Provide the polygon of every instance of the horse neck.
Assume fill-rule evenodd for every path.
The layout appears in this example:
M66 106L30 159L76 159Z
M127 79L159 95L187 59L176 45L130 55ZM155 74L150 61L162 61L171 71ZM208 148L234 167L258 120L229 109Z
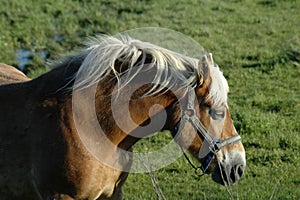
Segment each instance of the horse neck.
M123 149L130 149L136 142L142 138L166 128L168 126L171 113L170 106L174 103L176 99L174 95L169 92L162 94L152 95L144 97L141 97L146 91L147 86L139 89L139 90L131 95L130 91L130 86L122 89L121 93L114 97L110 85L97 90L96 109L99 123L108 138L117 146ZM110 96L106 95L108 92Z
M74 117L78 114L83 121L88 122L95 121L95 115L102 130L106 135L115 145L125 149L131 148L137 141L146 136L152 134L167 127L158 126L157 130L153 124L153 120L157 122L164 122L169 120L171 111L167 109L167 115L161 115L172 103L176 101L175 95L169 91L162 94L152 95L143 98L139 98L147 92L147 87L139 89L132 97L126 97L129 92L131 86L123 88L121 93L115 97L113 92L117 80L109 76L101 81L98 85L96 90L96 94L93 94L93 87L80 90L79 95L79 101L74 102L80 106L72 115L74 103L73 99L74 95L71 90L65 90L72 87L73 82L69 82L73 78L80 66L81 62L76 60L72 63L68 62L63 63L54 69L38 78L33 80L34 90L35 96L38 101L37 105L42 105L44 110L56 110L57 112L68 113L67 118L72 121ZM147 125L148 123L152 124L151 128L141 132L139 128L141 126ZM85 132L93 132L100 131L91 126L86 127ZM78 130L78 127L72 127L72 130ZM137 134L139 137L134 137L130 134ZM94 103L92 99L96 97ZM152 106L157 104L161 106ZM116 116L118 121L116 123ZM86 95L92 93L92 95Z
M34 88L36 96L43 98L46 97L46 98L50 96L58 96L62 93L67 94L68 89L67 91L66 89L71 88L73 82L71 81L75 75L81 64L82 63L78 60L74 60L74 61L71 59L69 60L57 65L55 68L48 72L35 79L32 80L32 84Z
M11 84L3 85L0 88L0 98L2 111L6 110L6 113L14 114L18 110L22 111L27 114L25 114L25 118L29 118L28 113L34 112L47 106L44 102L52 104L49 102L53 101L57 102L62 100L57 99L66 99L67 93L57 92L64 87L69 82L66 78L67 74L63 75L65 70L65 67L59 67L37 78L30 81Z

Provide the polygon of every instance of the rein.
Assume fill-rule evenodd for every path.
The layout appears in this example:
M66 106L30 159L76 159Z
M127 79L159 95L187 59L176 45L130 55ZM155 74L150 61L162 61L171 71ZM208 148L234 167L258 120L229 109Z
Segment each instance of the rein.
M195 172L201 176L206 174L209 166L212 160L217 153L219 151L223 148L227 146L238 142L242 140L241 136L238 134L223 140L221 139L213 138L209 132L201 122L199 118L195 114L196 112L194 108L194 103L196 98L195 93L192 89L189 88L188 91L186 108L184 109L183 114L179 121L176 124L173 131L171 132L174 138L176 134L181 131L180 127L184 127L183 126L186 122L190 122L193 126L197 133L200 138L203 138L203 143L205 140L208 144L209 148L209 152L203 159L201 163L201 166L198 167L193 164L186 154L182 147L180 146L184 156L190 165L194 168ZM199 169L201 169L202 173L200 175L199 173Z

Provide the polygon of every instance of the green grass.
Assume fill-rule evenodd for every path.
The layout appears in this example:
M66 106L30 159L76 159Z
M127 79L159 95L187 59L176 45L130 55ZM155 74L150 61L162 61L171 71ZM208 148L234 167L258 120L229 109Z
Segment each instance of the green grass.
M199 42L207 51L212 52L216 61L221 67L230 85L229 105L237 129L242 136L247 155L247 168L246 173L239 183L231 187L234 198L245 199L300 199L300 134L300 78L300 0L251 0L201 1L191 0L177 1L165 0L157 1L153 0L135 1L73 1L69 0L59 1L0 0L0 61L16 66L20 65L15 59L16 52L21 48L32 52L30 56L31 61L25 66L25 70L31 77L35 77L47 70L45 63L39 56L39 52L45 52L48 60L56 59L59 55L72 53L80 49L87 36L92 36L97 33L104 33L115 34L129 29L149 26L169 28L184 33ZM167 167L154 172L159 184L167 199L230 199L230 195L224 187L217 185L207 176L199 178L193 172L192 167L182 158ZM131 174L124 187L125 199L155 199L156 195L148 175L144 174ZM170 137L163 134L142 141L136 145L136 150L150 149L155 144L162 145L170 141Z

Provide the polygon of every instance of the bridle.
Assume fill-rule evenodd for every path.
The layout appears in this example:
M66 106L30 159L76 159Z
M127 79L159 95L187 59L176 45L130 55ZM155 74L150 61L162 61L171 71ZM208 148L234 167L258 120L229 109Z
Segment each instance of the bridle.
M203 172L199 175L203 175L206 174L209 166L212 160L217 153L219 151L223 148L227 146L238 142L242 140L241 135L237 134L224 140L212 137L212 136L209 132L201 122L199 118L196 116L196 112L194 108L194 103L196 98L195 93L192 88L188 88L187 99L187 103L184 109L183 110L183 114L178 122L176 123L174 128L172 132L173 137L175 137L178 132L179 134L186 122L190 122L192 124L198 135L204 141L208 143L209 152L207 154L203 159L201 163L201 166L197 167L193 164L185 153L181 146L181 148L183 152L183 154L189 163L195 170L196 173L199 173L199 168Z

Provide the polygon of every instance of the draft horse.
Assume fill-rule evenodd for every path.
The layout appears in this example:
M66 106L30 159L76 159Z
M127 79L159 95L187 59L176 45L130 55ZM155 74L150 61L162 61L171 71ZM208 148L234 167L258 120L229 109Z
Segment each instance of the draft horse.
M187 150L202 164L201 168L204 173L210 174L215 182L225 185L237 182L243 174L246 166L245 151L231 119L227 104L228 84L219 68L214 62L210 53L198 59L189 57L163 48L156 45L126 37L99 36L89 44L85 50L56 64L52 70L32 80L12 67L0 64L0 193L1 199L85 199L89 200L102 199L122 199L122 187L132 166L132 147L141 138L162 130L169 130L183 150ZM156 126L156 122L164 122L162 126ZM142 128L154 123L153 128Z

